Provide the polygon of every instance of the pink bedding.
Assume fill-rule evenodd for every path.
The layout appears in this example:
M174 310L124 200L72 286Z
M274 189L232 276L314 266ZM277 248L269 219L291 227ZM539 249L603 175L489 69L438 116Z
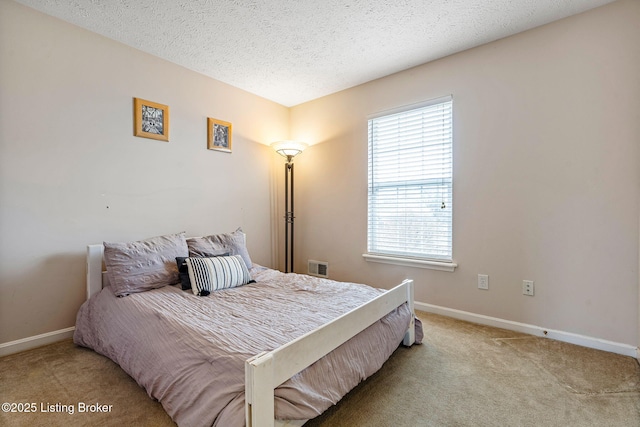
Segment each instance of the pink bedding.
M302 275L288 274L256 266L251 271L252 278L258 282L236 288L214 292L206 297L199 297L172 285L118 299L108 287L83 304L78 314L74 340L76 344L91 348L115 361L145 389L151 397L159 400L169 415L181 426L244 426L244 363L246 359L263 351L270 351L306 333L373 298L383 291L363 285L339 282ZM276 418L293 420L313 418L337 402L361 381L376 372L400 344L410 321L409 308L403 305L334 351L281 385L276 391ZM421 323L416 320L416 343L422 339Z

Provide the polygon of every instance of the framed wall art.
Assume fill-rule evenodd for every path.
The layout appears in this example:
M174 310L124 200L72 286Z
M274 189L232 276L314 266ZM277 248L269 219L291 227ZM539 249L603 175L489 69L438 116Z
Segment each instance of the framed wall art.
M207 118L208 138L208 149L222 151L231 153L232 149L232 124L228 122L211 118Z
M134 98L134 136L149 138L164 141L169 141L169 106L145 100L138 98Z

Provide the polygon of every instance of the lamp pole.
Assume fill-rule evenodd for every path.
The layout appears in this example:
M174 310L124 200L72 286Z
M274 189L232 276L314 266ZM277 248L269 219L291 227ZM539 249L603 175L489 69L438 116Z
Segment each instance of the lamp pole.
M293 157L299 154L307 147L306 143L295 141L281 141L270 144L280 155L286 158L285 171L285 264L285 273L293 272L294 267L294 176Z
M294 178L294 166L292 160L292 156L287 156L287 162L285 165L285 243L285 273L289 273L293 270L294 262Z

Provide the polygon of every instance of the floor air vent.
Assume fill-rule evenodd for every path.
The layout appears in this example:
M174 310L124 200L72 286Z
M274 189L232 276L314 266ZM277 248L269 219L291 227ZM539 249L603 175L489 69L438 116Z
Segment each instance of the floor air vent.
M320 277L328 278L328 263L326 262L317 261L313 260L308 260L308 274L315 276Z

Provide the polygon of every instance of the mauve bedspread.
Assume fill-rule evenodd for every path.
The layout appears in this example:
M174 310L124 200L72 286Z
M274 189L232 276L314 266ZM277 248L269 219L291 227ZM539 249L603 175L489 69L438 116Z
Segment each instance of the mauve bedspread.
M244 426L244 363L246 359L263 351L270 351L339 316L378 295L382 291L367 286L280 272L257 266L250 270L255 283L232 289L217 291L206 297L199 297L172 286L119 298L107 287L83 304L78 314L74 340L76 344L90 348L114 360L145 389L151 397L159 400L169 415L181 426ZM341 399L352 388L379 369L401 342L410 320L410 314L406 305L397 309L325 357L281 385L276 391L276 418L293 420L313 418ZM416 341L420 342L422 335L421 323L416 321Z

